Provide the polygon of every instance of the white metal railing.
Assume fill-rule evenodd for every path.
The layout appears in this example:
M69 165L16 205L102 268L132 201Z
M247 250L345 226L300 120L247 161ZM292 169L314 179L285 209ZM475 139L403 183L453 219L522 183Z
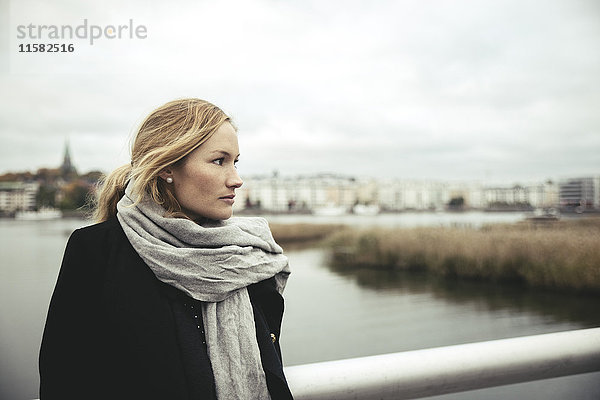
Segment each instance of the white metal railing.
M295 400L309 399L313 400L380 399L410 399L557 377L596 371L600 371L600 328L578 330L460 345L366 357L285 367L285 373Z

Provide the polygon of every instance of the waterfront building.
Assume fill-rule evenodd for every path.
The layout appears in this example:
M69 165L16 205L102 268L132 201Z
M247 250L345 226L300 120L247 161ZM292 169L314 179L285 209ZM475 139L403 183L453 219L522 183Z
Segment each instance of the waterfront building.
M523 209L532 208L548 208L557 207L559 202L558 195L558 188L557 184L550 180L543 183L533 183L522 185L515 185L500 187L487 187L483 190L485 201L485 208L492 209L502 209L519 208Z
M461 204L457 209L495 209L500 210L556 207L558 203L558 186L551 181L522 185L486 187L478 182L450 182L386 179L356 178L331 174L320 174L311 176L282 177L278 175L247 177L243 186L237 192L236 210L252 208L273 212L309 212L326 207L335 207L349 211L357 204L379 206L382 211L427 210L439 210L447 208L451 204Z
M528 191L524 186L518 185L511 185L513 186L501 187L488 187L483 190L487 208L499 210L506 209L531 207L528 196Z
M600 176L592 177L571 178L563 180L559 184L559 200L561 208L568 210L582 211L591 210L600 210Z
M368 190L363 187L362 192L376 193L376 196L372 195L371 198L377 200L377 204L384 210L391 211L414 210L424 210L441 209L448 200L448 191L447 184L440 182L432 181L398 180L388 179L379 181L369 181L368 186Z
M357 202L357 184L354 178L329 174L321 174L313 176L282 177L274 173L272 177L258 176L244 178L244 185L236 191L235 210L254 209L275 212L307 212L316 208L334 205L350 208Z
M449 205L452 200L463 199L465 209L478 209L485 208L487 203L484 198L484 190L481 184L477 182L453 182L446 185L446 194L444 197L444 205Z
M540 208L544 209L557 207L559 203L558 186L555 182L549 180L543 183L533 184L526 186L529 204L536 208Z
M369 178L370 179L356 180L356 187L355 204L368 205L379 205L379 194L382 184L375 179Z
M38 182L0 182L0 212L5 213L13 213L19 211L23 211L34 210L36 206L36 197L39 186Z
M431 181L405 181L401 186L403 192L402 196L403 200L403 209L429 210L442 208L447 197L447 186L439 182Z

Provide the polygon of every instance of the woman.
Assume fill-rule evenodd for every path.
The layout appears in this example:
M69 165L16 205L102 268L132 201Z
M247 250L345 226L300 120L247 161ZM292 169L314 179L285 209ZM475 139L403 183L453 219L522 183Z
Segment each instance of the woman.
M200 99L184 99L170 102L153 111L141 125L133 145L131 163L116 170L106 178L100 193L95 216L99 223L75 231L68 241L60 273L50 305L40 352L40 399L292 399L283 372L279 344L279 335L283 309L282 292L289 274L287 259L273 239L266 221L260 218L231 218L235 192L242 184L235 167L239 154L236 131L227 115L216 106Z

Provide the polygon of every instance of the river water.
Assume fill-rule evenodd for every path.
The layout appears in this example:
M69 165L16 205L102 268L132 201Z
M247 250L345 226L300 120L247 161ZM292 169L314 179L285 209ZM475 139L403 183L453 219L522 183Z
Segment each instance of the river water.
M292 365L512 337L600 326L600 314L597 305L600 298L530 290L521 287L434 280L421 276L371 271L355 271L351 273L338 273L327 266L326 255L321 248L287 251L293 272L286 289L286 311L281 344L286 365ZM0 399L33 399L38 397L37 357L45 316L68 235L76 228L86 225L86 221L65 219L39 222L0 220ZM436 397L434 399L600 399L600 372ZM404 214L404 216L350 217L328 221L295 216L268 217L273 222L340 222L361 225L411 226L422 225L480 225L484 223L507 222L521 218L519 214L462 214L421 214Z

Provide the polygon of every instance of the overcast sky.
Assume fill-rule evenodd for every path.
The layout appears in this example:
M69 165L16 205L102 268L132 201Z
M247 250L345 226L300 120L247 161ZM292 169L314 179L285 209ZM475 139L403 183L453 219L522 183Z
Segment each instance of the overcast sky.
M2 0L3 33L0 120L0 173L60 165L65 141L70 141L73 161L81 173L93 169L108 171L129 161L129 140L146 113L173 98L200 97L215 103L231 115L239 128L241 176L276 171L283 175L329 172L368 177L447 180L471 180L511 183L600 174L600 3L596 0L453 1L449 0L382 1L264 0L236 1L61 1ZM129 25L146 27L146 38L97 39L91 46L88 39L18 39L18 25L82 25L86 18L88 26ZM19 54L19 44L60 43L75 45L72 53Z

